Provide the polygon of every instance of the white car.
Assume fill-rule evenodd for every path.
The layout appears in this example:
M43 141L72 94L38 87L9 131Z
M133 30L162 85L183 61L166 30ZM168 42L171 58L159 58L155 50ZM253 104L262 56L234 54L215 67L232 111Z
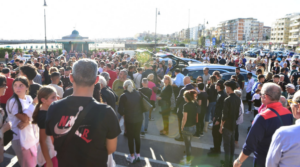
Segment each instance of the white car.
M117 55L125 54L124 55L126 54L130 56L130 58L134 57L135 55L135 50L122 50L124 51L119 51L115 52L112 56L113 58Z

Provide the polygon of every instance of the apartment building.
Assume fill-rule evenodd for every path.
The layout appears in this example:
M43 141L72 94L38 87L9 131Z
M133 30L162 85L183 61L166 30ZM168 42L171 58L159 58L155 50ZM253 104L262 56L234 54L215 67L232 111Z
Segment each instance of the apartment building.
M253 18L238 18L236 19L235 19L224 21L218 24L217 28L220 33L219 35L221 35L223 40L224 40L229 43L236 43L234 42L240 43L244 43L251 40L254 41L261 41L263 38L263 22L259 22L257 19Z
M191 41L192 40L197 40L198 39L200 35L199 33L202 29L203 31L204 26L200 24L198 26L190 28L190 37L189 35Z
M300 14L296 15L295 15L291 17L290 18L289 35L289 39L288 46L289 46L293 48L295 48L299 46L300 48Z
M298 35L299 33L299 31L297 31L297 26L298 28L299 30L299 24L297 25L297 19L300 14L300 13L291 13L293 14L288 14L284 17L277 19L276 20L276 21L272 23L271 30L271 40L272 44L276 47L282 47L290 45L297 45L298 43L294 42L300 39L293 35Z
M263 29L263 40L267 40L271 38L271 27L267 26L264 26Z

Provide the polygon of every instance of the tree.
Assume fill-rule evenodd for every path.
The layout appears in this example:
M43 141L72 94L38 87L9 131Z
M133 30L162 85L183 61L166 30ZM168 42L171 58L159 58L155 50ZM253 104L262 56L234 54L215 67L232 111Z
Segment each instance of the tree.
M264 37L266 38L267 41L269 38L269 36Z
M205 46L205 39L202 35L199 40L200 41L198 41L200 46Z

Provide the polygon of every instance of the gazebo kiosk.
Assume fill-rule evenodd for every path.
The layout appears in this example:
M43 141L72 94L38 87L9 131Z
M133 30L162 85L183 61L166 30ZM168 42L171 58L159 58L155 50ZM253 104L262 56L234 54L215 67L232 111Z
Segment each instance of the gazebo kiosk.
M65 49L68 53L71 49L72 51L83 52L88 52L89 50L89 44L93 44L95 42L91 40L87 38L89 37L84 37L80 36L78 31L77 30L73 30L71 35L66 36L62 37L62 39L61 40L57 40L57 43L62 43L62 49Z

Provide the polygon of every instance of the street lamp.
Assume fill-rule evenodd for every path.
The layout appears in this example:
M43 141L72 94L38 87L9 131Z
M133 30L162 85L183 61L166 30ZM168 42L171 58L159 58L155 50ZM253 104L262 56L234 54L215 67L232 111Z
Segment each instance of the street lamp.
M47 0L44 0L44 21L45 35L45 56L47 56L47 44L46 31L46 15L45 10L47 6L46 1Z
M156 37L157 23L157 15L160 15L160 11L157 12L157 7L156 9L156 13L155 26L155 53L156 51L156 42L157 44Z

